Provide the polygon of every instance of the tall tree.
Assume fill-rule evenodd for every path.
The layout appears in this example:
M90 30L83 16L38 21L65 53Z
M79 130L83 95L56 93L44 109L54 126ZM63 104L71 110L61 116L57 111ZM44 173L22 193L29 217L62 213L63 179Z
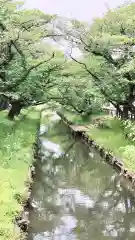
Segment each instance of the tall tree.
M135 108L134 104L135 96L134 68L134 56L135 58L134 45L135 40L134 37L134 19L135 3L130 4L126 4L118 8L113 10L109 10L105 16L100 19L96 19L91 26L81 25L83 24L76 21L72 21L72 38L69 39L73 42L73 46L76 45L80 48L83 54L83 57L79 59L75 59L71 53L71 58L77 62L86 70L87 74L91 76L93 80L93 84L97 87L106 99L106 100L114 105L122 118L128 118L129 112L133 115L135 115ZM73 33L75 28L75 34Z
M36 10L22 10L20 3L15 1L4 0L0 2L2 10L0 13L0 50L1 54L0 67L0 92L2 97L5 96L11 104L12 106L8 116L12 119L20 113L22 107L27 106L34 103L40 102L44 100L45 92L56 84L54 77L56 72L63 68L64 60L64 56L61 52L57 50L55 54L52 47L46 40L54 37L55 33L53 27L54 16L46 15L40 11Z

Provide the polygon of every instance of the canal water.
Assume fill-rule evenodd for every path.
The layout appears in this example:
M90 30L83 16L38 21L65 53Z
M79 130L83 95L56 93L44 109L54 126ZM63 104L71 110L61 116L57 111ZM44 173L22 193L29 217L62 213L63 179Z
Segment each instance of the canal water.
M42 155L41 160L37 165L35 181L33 186L31 200L33 208L30 211L30 224L28 236L28 240L113 240L131 240L135 239L135 200L126 186L120 179L115 170L109 165L91 148L83 143L83 140L72 136L67 127L61 120L55 119L55 116L49 116L49 125L44 127L43 125L44 134L40 137Z

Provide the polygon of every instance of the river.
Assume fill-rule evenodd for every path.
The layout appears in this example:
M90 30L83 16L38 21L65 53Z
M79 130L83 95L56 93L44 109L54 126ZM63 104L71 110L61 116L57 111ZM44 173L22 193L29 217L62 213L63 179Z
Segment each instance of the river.
M135 200L125 184L119 180L119 176L114 169L101 158L98 153L84 143L81 139L72 136L67 127L62 121L53 119L53 116L48 116L49 126L45 128L45 133L40 137L42 154L41 160L37 166L35 179L32 190L31 200L33 207L30 211L30 224L28 236L28 240L113 240L131 240L135 239Z

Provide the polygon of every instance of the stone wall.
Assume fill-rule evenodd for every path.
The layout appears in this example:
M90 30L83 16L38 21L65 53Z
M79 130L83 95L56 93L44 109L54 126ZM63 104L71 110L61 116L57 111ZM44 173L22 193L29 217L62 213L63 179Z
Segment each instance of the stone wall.
M60 115L62 119L68 127L71 133L77 136L78 136L82 137L85 143L94 148L99 152L100 156L104 158L107 163L108 163L114 167L118 172L132 183L132 187L135 188L135 172L129 171L124 165L122 160L117 158L113 153L106 149L102 146L98 145L93 139L88 136L86 132L84 132L74 131L72 128L72 123L67 120L65 116L64 117L62 113L60 113Z

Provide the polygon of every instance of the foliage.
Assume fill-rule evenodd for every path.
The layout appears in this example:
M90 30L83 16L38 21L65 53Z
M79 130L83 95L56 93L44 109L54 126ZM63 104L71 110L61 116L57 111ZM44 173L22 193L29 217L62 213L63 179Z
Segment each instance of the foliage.
M92 26L88 26L77 23L72 21L73 30L72 28L72 37L73 46L75 45L79 47L83 54L83 57L76 59L71 53L70 56L76 63L80 64L80 66L87 74L93 82L93 87L96 87L105 98L107 102L113 104L117 110L117 114L123 118L129 118L129 111L133 117L135 113L134 99L135 100L134 63L135 52L134 49L134 20L135 2L130 4L125 4L117 9L109 10L105 16L101 18L94 20Z
M54 92L53 90L50 95L52 99L55 99L64 106L70 110L72 110L78 113L82 116L86 117L95 112L96 112L100 111L104 101L104 98L102 98L100 93L99 93L98 89L94 88L93 87L91 83L88 79L88 77L83 75L84 74L78 65L72 61L68 61L65 66L64 73L64 74L68 74L68 77L63 79L59 84L57 88Z
M110 120L109 122L107 118L106 120L101 118L97 123L98 128L105 129L111 129L112 128L111 124Z
M64 105L69 106L67 107L71 108L82 116L86 117L89 116L93 113L93 111L99 110L101 106L99 103L99 96L95 96L97 95L93 93L92 92L89 88L87 91L86 86L84 89L79 86L75 87L77 88L72 87L71 89L71 85L67 87L69 88L64 89L66 88L61 89L60 92L61 93L63 97L63 101Z
M35 104L41 104L53 100L58 102L63 105L68 105L76 111L83 115L89 115L94 108L100 108L101 104L99 91L96 89L92 90L92 85L88 83L88 77L85 72L78 65L68 58L66 59L63 53L54 47L51 42L54 38L57 39L61 36L61 31L58 31L57 27L58 17L45 14L38 10L25 10L19 7L20 3L7 0L0 1L1 5L4 5L4 9L0 13L0 29L1 33L0 40L0 50L2 58L0 64L0 94L5 96L12 106L8 116L12 120L16 114L18 116L22 108Z
M123 120L124 131L127 137L134 142L135 142L135 125L134 121L128 120L124 121Z
M119 150L123 152L122 155L123 158L126 165L130 170L135 171L135 153L134 155L135 151L135 146L133 145L128 145L124 147L119 148L121 149Z
M68 105L76 111L83 115L89 115L96 107L100 109L103 104L104 100L114 105L117 110L117 115L123 118L129 118L129 111L133 117L135 113L134 100L135 96L134 81L134 58L135 54L134 47L134 17L135 3L129 4L125 4L119 8L113 10L109 10L104 17L94 20L91 26L87 24L75 20L69 21L63 20L58 17L47 15L37 10L25 10L19 7L20 3L6 0L1 0L0 4L4 7L0 14L0 27L1 31L0 44L1 57L0 68L0 92L5 94L9 98L10 102L15 108L14 101L18 101L20 105L15 114L17 115L22 107L47 101L52 99L67 106ZM65 59L64 54L53 47L50 40L54 39L58 41L62 41L63 37L70 42L71 46L79 48L84 55L79 59L75 59L72 55L72 48L69 54L70 58ZM12 114L9 115L12 119Z
M7 239L12 240L20 239L19 232L15 231L14 223L13 221L17 215L21 210L21 206L14 197L18 194L23 198L25 195L25 188L24 184L28 179L28 168L31 163L32 159L32 145L34 142L38 124L39 122L39 112L34 109L29 109L22 112L22 114L14 123L8 120L5 120L5 113L0 113L0 125L1 123L0 138L0 193L1 191L0 198L0 239L5 240Z
M23 8L20 9L18 5L19 3L15 1L4 0L0 2L2 7L4 3L4 8L0 12L0 50L1 54L0 67L0 93L5 95L14 108L16 107L20 108L12 116L19 114L22 107L28 106L32 104L38 104L39 102L46 101L48 91L55 86L58 85L60 73L60 70L62 70L64 65L64 57L63 53L55 49L45 40L52 38L55 34L53 30L53 22L55 17L47 15L37 10L23 10ZM16 105L18 101L19 106Z

